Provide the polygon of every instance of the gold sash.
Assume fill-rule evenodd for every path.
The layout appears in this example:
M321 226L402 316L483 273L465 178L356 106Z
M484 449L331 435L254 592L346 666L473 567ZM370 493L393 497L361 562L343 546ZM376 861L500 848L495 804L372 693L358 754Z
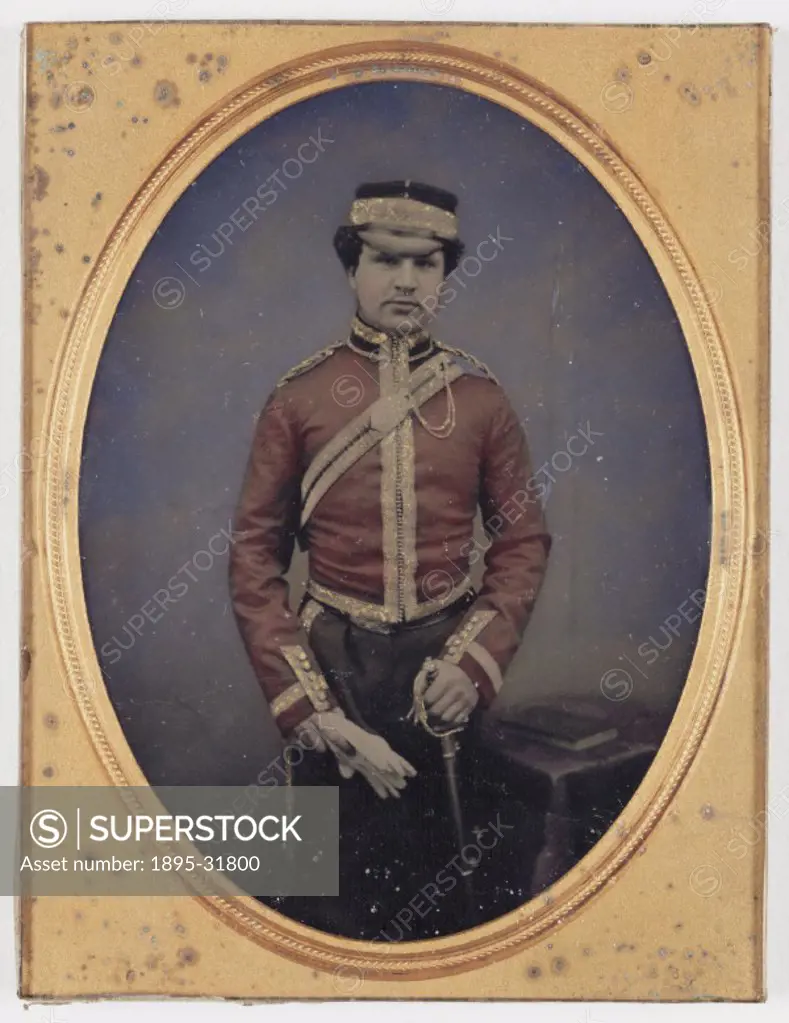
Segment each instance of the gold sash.
M428 400L467 371L444 353L438 353L413 372L407 389L395 395L383 395L344 427L318 452L304 475L301 488L301 527L305 525L320 500L351 466L372 449L414 410L419 408Z

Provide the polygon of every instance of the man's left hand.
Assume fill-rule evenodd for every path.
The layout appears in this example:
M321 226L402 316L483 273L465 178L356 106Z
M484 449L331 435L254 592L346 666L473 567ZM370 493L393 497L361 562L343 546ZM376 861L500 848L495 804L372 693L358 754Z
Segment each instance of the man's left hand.
M425 702L431 715L440 718L443 723L455 725L465 723L478 703L479 695L473 683L467 674L457 666L444 661L439 660L435 662L438 674L425 693Z

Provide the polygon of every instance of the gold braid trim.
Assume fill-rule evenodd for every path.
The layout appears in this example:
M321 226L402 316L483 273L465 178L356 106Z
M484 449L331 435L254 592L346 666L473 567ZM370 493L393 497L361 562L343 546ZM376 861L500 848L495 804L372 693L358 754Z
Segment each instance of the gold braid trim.
M342 340L333 343L320 350L299 363L280 378L276 386L279 387L285 383L309 370L327 359L337 350L346 344L346 340Z
M458 348L436 340L435 342L438 347L465 360L480 371L495 384L500 385L500 382L487 365L475 356Z
M398 623L399 618L388 611L385 605L377 604L335 592L312 580L308 580L308 592L322 603L347 616L357 625L363 628L373 629L377 625L392 625ZM420 603L407 610L405 621L416 621L443 609L472 589L471 578L467 576L444 596Z
M410 349L417 344L431 340L429 332L423 328L415 325L412 330L402 331L399 328L389 333L373 328L355 314L351 324L351 337L355 334L365 341L378 347L396 339L406 341Z
M494 610L484 610L473 613L463 624L459 630L450 637L446 645L446 650L441 659L445 661L456 665L460 662L468 647L496 616L498 612Z
M270 702L269 707L271 714L276 718L296 704L299 700L307 697L307 693L299 681L291 685Z
M429 234L443 240L456 239L458 232L458 220L455 214L431 204L420 201L408 196L395 196L391 197L372 197L365 199L356 199L352 204L348 219L349 226L371 226L394 230L409 229Z
M324 611L324 606L310 597L305 603L300 614L300 620L303 628L308 637L315 619Z
M330 688L320 670L314 668L308 654L300 645L280 647L282 653L316 711L329 711L332 705Z

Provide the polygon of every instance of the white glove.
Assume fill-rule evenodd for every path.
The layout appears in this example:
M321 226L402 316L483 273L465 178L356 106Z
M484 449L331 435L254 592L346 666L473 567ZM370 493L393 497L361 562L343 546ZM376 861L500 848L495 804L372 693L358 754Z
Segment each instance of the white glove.
M321 728L338 761L341 774L349 778L355 770L362 774L380 797L385 799L389 794L399 799L399 790L405 789L407 777L416 777L416 771L410 763L394 751L383 737L366 731L341 715L338 720L331 722L328 729ZM337 739L350 743L354 753L349 753L346 744Z
M297 735L301 738L317 731L319 742L313 742L313 748L322 749L330 748L337 760L341 776L349 779L356 770L365 778L380 798L399 797L399 791L406 787L406 777L416 777L416 771L410 763L394 751L382 736L366 731L352 722L339 709L314 714L297 728Z

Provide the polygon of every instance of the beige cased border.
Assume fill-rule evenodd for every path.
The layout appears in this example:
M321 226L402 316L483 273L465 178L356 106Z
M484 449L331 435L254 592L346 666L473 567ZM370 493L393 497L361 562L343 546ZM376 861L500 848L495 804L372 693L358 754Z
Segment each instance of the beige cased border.
M536 900L491 924L436 941L389 947L340 939L299 926L247 897L201 899L228 924L275 952L327 972L375 971L377 979L424 979L460 972L509 955L547 935L604 889L643 843L665 811L697 753L725 681L727 665L737 640L739 615L751 574L744 544L753 514L746 497L743 436L724 342L698 277L674 230L644 184L581 114L540 84L493 59L451 46L383 41L334 47L279 66L232 96L196 124L145 182L110 235L81 296L57 365L46 418L46 431L51 440L43 477L34 489L36 541L45 554L39 563L51 595L50 613L67 676L86 728L113 785L145 785L145 779L128 746L103 685L89 626L82 586L78 534L78 501L72 499L78 485L84 425L94 376L115 309L137 261L173 202L218 154L249 129L292 103L375 76L375 80L405 78L446 85L476 93L513 111L540 127L580 160L614 198L652 257L681 321L695 369L707 427L713 491L712 551L706 605L698 643L680 704L656 760L617 823L577 867Z

